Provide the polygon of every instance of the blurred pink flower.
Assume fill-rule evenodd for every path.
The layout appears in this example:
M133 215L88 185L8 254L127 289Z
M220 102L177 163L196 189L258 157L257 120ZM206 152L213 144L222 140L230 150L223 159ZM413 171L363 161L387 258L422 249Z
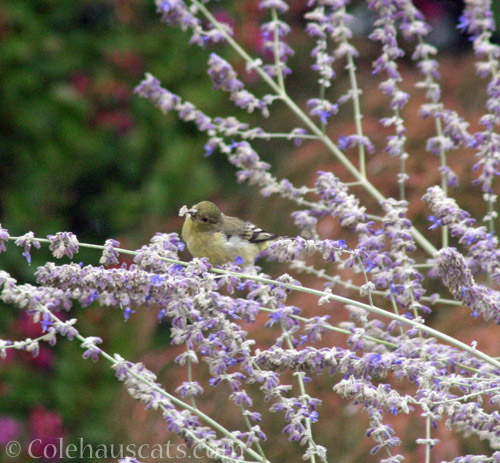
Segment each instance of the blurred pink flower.
M64 438L65 434L62 418L60 413L48 410L41 406L32 410L29 419L29 427L32 455L44 455L44 448L51 445L57 446L59 439Z
M433 0L415 0L414 3L417 8L423 13L426 18L441 18L445 12L443 5L437 1Z
M32 317L26 314L27 313L22 313L17 321L17 332L23 337L28 338L26 337L34 338L38 337L42 335L42 329L40 324L32 322Z
M36 357L28 353L24 353L26 354L26 361L32 365L40 369L47 369L52 368L54 355L52 349L44 345L40 345L39 352Z
M13 440L17 440L20 436L22 431L22 424L13 418L9 417L4 417L0 416L0 445L5 445L9 442Z
M213 15L217 20L219 22L229 25L233 30L234 31L237 26L236 22L232 16L226 9L222 8L218 8L213 11Z
M119 110L113 111L102 111L97 114L95 118L95 125L102 128L109 130L115 130L121 133L127 133L131 129L133 125L133 121L130 115L127 111Z
M107 58L114 64L120 67L126 71L130 73L139 74L143 72L143 57L138 54L126 51L116 50L112 50L107 53Z
M87 91L89 87L90 81L90 77L86 74L82 72L76 72L71 76L70 81L72 86L81 94L85 94Z

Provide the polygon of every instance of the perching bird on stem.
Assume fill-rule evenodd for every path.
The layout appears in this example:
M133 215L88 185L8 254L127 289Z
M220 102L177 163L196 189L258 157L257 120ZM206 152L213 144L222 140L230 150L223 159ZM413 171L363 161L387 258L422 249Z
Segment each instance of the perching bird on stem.
M182 236L191 254L195 257L207 257L212 265L220 265L230 262L235 262L244 265L252 265L258 254L265 250L278 236L267 232L253 224L235 217L225 216L213 202L203 201L189 209L184 205L179 214L186 217L182 229Z

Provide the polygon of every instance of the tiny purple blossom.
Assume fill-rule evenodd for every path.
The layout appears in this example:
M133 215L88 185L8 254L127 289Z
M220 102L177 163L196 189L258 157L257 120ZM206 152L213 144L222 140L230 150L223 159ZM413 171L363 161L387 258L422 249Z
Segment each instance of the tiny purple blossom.
M500 323L500 292L476 284L463 256L459 254L457 250L453 248L443 248L438 253L436 257L436 261L439 267L440 275L444 283L455 299L463 301L468 306L472 309L473 316L476 317L481 313L486 320L492 318L496 323Z
M277 10L277 11L281 13L285 13L287 12L289 8L286 2L282 0L261 0L259 6L260 9L269 9L273 8Z
M119 265L119 252L114 249L119 247L121 243L116 240L112 239L107 239L104 245L103 253L99 261L99 263L106 266L111 265Z
M326 100L317 99L316 97L312 99L308 100L307 104L309 108L309 113L313 116L319 117L322 124L326 124L330 117L338 112L338 105L332 103Z
M233 93L243 88L243 84L237 77L237 75L230 64L215 53L211 53L208 63L209 66L208 73L214 84L214 89L221 89L225 91Z
M128 457L122 458L121 457L118 461L118 463L143 463L135 458L131 457L126 456Z
M78 252L79 248L79 244L77 238L73 233L69 232L59 232L54 235L48 235L47 237L50 242L49 249L53 252L54 257L59 258L66 256L72 258L74 254Z
M303 140L302 136L308 133L307 132L306 130L301 128L295 128L297 129L293 129L290 135L292 136L294 144L297 146L299 146L302 144Z
M268 110L264 100L260 100L248 91L244 89L243 83L237 78L237 74L228 62L215 53L211 53L208 63L208 73L214 84L214 89L221 89L231 94L231 100L234 101L235 105L242 108L247 109L248 112L252 112L256 108L261 109L266 118L268 115Z
M99 348L98 348L96 344L102 344L102 339L98 337L88 337L82 342L81 347L87 350L83 354L83 359L91 358L94 362L98 361L99 356L103 351Z
M41 246L40 242L34 238L34 232L28 232L16 240L15 243L18 246L24 247L24 251L22 254L26 259L29 265L31 263L31 256L30 252L32 247L39 249Z
M22 434L23 429L21 423L15 419L9 416L0 416L0 445L6 446L9 442L17 440Z
M46 332L49 328L50 327L54 324L53 321L51 321L48 313L45 313L41 322L42 330L42 332Z
M129 307L127 307L124 309L124 313L123 313L125 321L128 321L131 315L137 312L133 310Z
M181 101L179 97L162 88L158 79L148 73L143 81L135 88L134 92L141 96L150 100L165 113L177 108L180 105Z
M3 252L5 252L7 249L5 245L8 241L10 236L7 229L2 228L0 223L0 253Z
M209 157L210 156L212 155L217 145L212 142L213 143L209 142L204 145L205 152L205 156Z

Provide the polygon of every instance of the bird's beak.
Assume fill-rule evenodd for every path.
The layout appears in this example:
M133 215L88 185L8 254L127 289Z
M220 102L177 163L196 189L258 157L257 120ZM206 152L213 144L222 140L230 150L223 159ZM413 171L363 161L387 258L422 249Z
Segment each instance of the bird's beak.
M198 211L196 208L192 208L188 210L187 213L188 214L193 218L197 215Z

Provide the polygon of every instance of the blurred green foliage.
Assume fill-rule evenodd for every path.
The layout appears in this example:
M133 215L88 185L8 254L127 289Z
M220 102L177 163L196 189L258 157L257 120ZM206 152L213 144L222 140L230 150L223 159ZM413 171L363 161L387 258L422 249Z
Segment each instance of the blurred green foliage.
M99 242L108 237L130 232L152 215L175 213L180 205L213 192L216 184L213 165L202 157L204 138L184 123L179 123L174 115L166 117L149 103L131 93L146 71L153 72L174 92L179 91L194 97L207 94L211 84L203 74L207 51L189 48L190 59L186 60L187 40L180 32L169 29L159 21L152 2L148 0L119 2L90 0L80 2L48 0L42 1L20 0L3 4L0 8L2 35L0 39L0 109L2 176L0 187L0 216L3 224L14 234L32 230L41 235L69 229L83 239ZM218 101L203 97L207 109ZM185 189L187 178L191 188Z

